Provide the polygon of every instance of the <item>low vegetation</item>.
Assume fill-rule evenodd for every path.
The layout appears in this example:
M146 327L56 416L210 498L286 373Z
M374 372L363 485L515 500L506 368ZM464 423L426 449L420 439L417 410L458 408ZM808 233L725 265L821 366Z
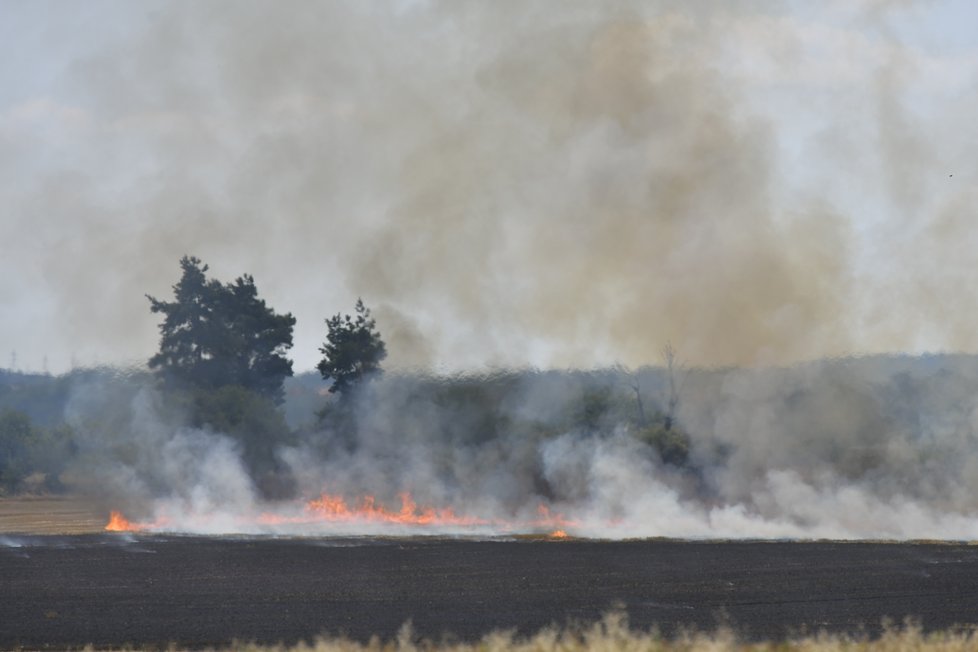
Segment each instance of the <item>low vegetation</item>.
M978 636L973 628L925 633L917 623L907 622L901 626L885 625L881 636L830 634L801 635L778 641L747 642L738 638L732 630L724 628L712 633L686 632L674 637L665 637L654 631L637 631L629 629L626 615L615 610L602 620L588 627L548 628L528 637L517 636L513 631L498 631L487 634L479 641L471 642L419 640L413 633L409 624L404 626L396 639L385 641L375 638L366 644L340 637L323 637L293 645L266 645L237 642L228 647L211 649L256 652L491 652L501 651L530 652L577 652L592 651L665 652L961 652L978 650ZM179 646L171 645L170 650L181 650Z

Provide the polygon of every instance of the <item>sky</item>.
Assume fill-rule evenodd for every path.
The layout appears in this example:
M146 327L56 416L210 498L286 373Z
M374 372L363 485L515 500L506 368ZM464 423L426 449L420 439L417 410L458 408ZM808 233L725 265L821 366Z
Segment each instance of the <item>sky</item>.
M978 351L978 228L978 7L967 1L829 0L825 2L580 0L253 2L0 0L0 367L59 373L84 364L144 364L158 345L157 319L144 295L169 298L183 254L197 255L224 282L248 272L271 307L297 316L293 357L297 372L315 368L328 315L352 311L358 296L372 309L390 352L389 367L453 371L505 366L566 367L658 364L668 342L689 365L772 365L828 357L889 352Z

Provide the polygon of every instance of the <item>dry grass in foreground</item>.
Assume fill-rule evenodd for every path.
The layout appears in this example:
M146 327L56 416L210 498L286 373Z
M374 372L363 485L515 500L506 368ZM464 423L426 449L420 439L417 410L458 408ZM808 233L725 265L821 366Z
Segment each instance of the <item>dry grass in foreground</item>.
M626 614L616 610L589 627L557 629L547 628L530 637L519 637L511 632L494 632L473 643L451 642L436 642L416 639L409 625L404 626L396 639L387 642L376 638L365 644L342 638L318 638L313 642L294 645L262 645L250 643L236 643L226 648L216 649L249 652L492 652L500 651L541 652L622 651L631 652L919 652L949 652L978 651L978 633L973 626L955 630L924 633L919 625L909 621L901 626L885 624L883 633L878 637L825 634L792 637L783 641L743 642L729 629L722 629L712 634L687 633L668 639L655 632L638 632L628 629ZM169 650L181 650L180 646L170 646Z

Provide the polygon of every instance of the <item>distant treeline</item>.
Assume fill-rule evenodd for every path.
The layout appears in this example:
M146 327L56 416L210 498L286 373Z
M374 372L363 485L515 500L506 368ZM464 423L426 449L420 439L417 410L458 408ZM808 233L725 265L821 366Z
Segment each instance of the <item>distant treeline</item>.
M506 457L499 464L526 464L541 496L551 491L534 465L541 465L539 443L571 432L595 441L612 434L633 438L660 464L696 479L704 468L721 466L737 442L763 426L783 439L778 450L805 449L810 468L829 464L834 472L857 479L883 463L897 441L925 441L972 426L971 397L978 395L978 358L964 355L916 358L896 356L824 361L786 368L757 369L692 369L684 372L676 406L675 374L666 367L580 371L512 371L481 375L442 376L392 373L376 378L353 397L331 394L319 374L309 373L285 380L281 404L239 386L161 391L158 376L145 370L87 369L58 376L26 374L0 370L0 491L58 491L78 483L79 469L90 468L100 459L126 460L134 454L130 426L143 401L154 401L155 418L171 429L196 428L223 434L235 441L257 486L266 497L287 497L295 485L276 452L284 447L303 446L325 459L367 447L405 451L413 444L442 456L458 450L498 448ZM940 442L922 451L934 459ZM743 413L743 424L729 416Z
M234 384L217 388L161 389L158 377L149 371L102 368L77 370L60 376L17 373L0 370L0 492L61 491L76 479L72 464L94 454L125 460L128 439L126 429L141 393L151 392L169 427L205 429L231 437L240 447L243 458L261 490L270 497L289 496L291 484L275 453L282 446L309 445L328 458L330 451L355 451L361 436L397 439L409 431L424 430L431 439L460 446L523 438L529 443L571 431L599 433L626 427L634 436L653 445L665 462L678 466L686 464L689 451L688 436L678 427L666 427L666 418L653 394L664 381L660 372L649 371L626 375L616 370L581 372L509 372L486 375L433 376L417 374L388 374L347 397L329 393L319 373L305 373L284 381L281 404ZM529 393L553 394L543 414L533 410L520 417L518 405ZM638 376L650 386L641 415L633 386ZM96 450L92 450L94 430L100 432Z

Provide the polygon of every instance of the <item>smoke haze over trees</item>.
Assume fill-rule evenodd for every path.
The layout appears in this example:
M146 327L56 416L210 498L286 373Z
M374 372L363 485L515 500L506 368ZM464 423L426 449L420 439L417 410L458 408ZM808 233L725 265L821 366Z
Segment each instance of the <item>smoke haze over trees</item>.
M318 374L304 374L286 381L285 423L271 404L264 408L233 393L212 412L230 416L226 422L195 423L178 402L161 394L150 374L102 369L56 377L0 374L0 404L5 442L20 446L4 467L23 475L4 487L8 492L43 487L42 472L76 492L84 492L136 519L168 518L169 528L192 532L292 532L328 535L331 527L257 521L258 514L301 517L295 506L326 491L354 500L366 494L397 511L400 492L409 491L418 504L452 508L458 514L532 522L541 505L574 521L573 534L597 536L976 538L978 450L978 360L972 356L892 357L824 361L782 368L688 369L674 425L665 432L671 389L666 367L583 371L507 372L484 376L432 376L388 372L346 401L353 417L318 419L315 412L340 398L329 394ZM32 414L60 415L60 426L41 426ZM632 387L642 387L646 420L643 427ZM38 434L49 439L41 448L20 445ZM30 457L44 451L45 461Z

